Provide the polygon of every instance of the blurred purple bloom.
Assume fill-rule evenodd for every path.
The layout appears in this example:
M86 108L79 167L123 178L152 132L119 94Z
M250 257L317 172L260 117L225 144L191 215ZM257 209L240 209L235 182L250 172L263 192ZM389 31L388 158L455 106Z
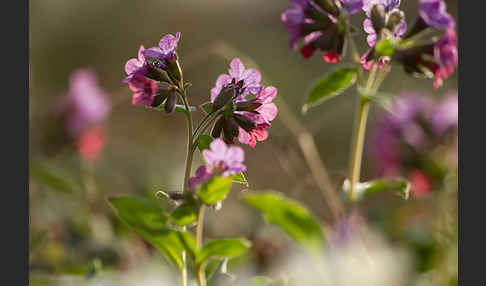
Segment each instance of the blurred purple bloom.
M95 72L92 69L82 68L74 71L71 75L69 81L69 90L66 95L61 101L60 106L60 111L67 114L67 131L73 136L77 136L83 131L94 125L101 123L108 115L111 108L107 93L99 86Z
M455 22L451 15L447 13L446 5L443 0L420 0L420 4L419 11L420 16L427 25L439 29L447 29L455 27Z
M132 99L132 105L140 105L151 106L153 102L155 97L154 97L158 90L156 82L148 79L141 75L135 75L129 83L129 87L134 93Z
M399 7L401 1L399 0L363 0L363 8L362 6L363 11L365 11L366 16L369 17L371 16L371 10L374 5L381 5L385 10L387 12Z
M377 123L372 135L371 151L375 159L377 169L380 175L399 175L402 169L411 160L410 156L415 153L422 154L428 154L436 147L443 142L442 136L444 136L446 130L457 129L458 120L457 111L457 94L452 94L439 101L435 100L428 94L403 93L399 96L390 109L389 112L381 116ZM412 147L413 153L409 152Z
M125 83L129 82L134 76L139 75L146 75L148 71L148 66L144 57L143 53L145 49L143 45L141 45L138 52L138 58L133 58L127 61L125 65L125 71L127 75L127 77L122 81Z
M289 47L295 50L297 41L305 35L301 27L301 25L307 21L304 11L310 4L311 0L303 0L299 1L295 0L291 0L291 7L281 14L281 19L285 28L290 35Z
M344 9L345 8L348 12L350 14L354 14L360 12L363 7L363 0L340 0L341 3Z
M448 78L454 71L458 63L457 37L454 29L447 29L442 39L437 42L434 46L434 56L438 64L438 68L435 72L435 76L434 87L436 88L442 85L443 79Z
M147 58L152 58L156 59L165 60L165 59L169 60L173 58L177 48L178 43L180 39L181 33L177 31L176 36L169 34L162 37L162 38L159 42L158 46L147 49L143 51L143 55Z
M234 78L236 83L243 80L242 94L240 94L238 100L243 98L250 93L257 94L261 91L262 87L260 84L261 79L261 75L259 71L255 69L245 69L245 67L239 58L234 58L231 62L228 71L229 74L223 74L218 77L216 81L216 86L211 89L211 102L215 102L214 101L220 92L223 86L230 84Z
M235 174L246 171L246 167L243 163L244 159L244 150L240 147L234 146L228 147L222 139L216 138L210 145L210 149L205 149L202 153L207 164L198 168L194 177L191 177L188 183L190 189L194 189L195 184L200 184L209 179L214 175L220 175L226 177L231 174Z

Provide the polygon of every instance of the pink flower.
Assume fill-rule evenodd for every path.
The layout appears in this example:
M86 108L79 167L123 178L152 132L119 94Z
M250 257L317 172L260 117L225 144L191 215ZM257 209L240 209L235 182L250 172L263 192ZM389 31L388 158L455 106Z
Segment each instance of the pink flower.
M244 150L240 147L234 146L228 147L223 140L218 138L213 141L210 145L210 149L205 149L202 153L207 164L199 167L196 172L195 176L190 178L188 184L190 189L193 190L195 185L200 184L208 180L215 175L219 175L225 177L229 176L231 174L236 174L245 171L247 167L243 164L244 158Z
M77 137L80 133L94 125L101 123L108 115L111 108L107 93L99 86L95 72L92 69L82 68L73 72L69 80L69 90L65 96L60 101L58 108L58 112L67 114L66 126L68 131L73 137Z
M137 75L130 80L129 85L130 89L134 92L132 99L132 105L140 105L151 106L154 100L154 97L158 90L156 82L148 79L141 75Z
M243 80L243 85L242 89L243 91L239 98L243 98L250 93L254 94L258 94L262 88L260 84L261 79L261 75L259 71L255 69L246 69L245 67L239 58L234 58L231 62L228 70L228 74L223 74L218 77L216 81L216 86L211 89L211 102L213 102L219 94L223 86L230 84L234 78L236 83Z
M258 114L246 112L243 112L243 114L253 120L256 124L257 128L247 132L243 128L239 127L239 132L238 139L241 143L250 145L251 147L255 147L257 141L265 141L268 137L268 132L269 131L265 130L271 126L270 122L275 119L278 113L278 107L273 103L273 99L277 96L277 88L270 86L263 88L256 98L255 102L262 104L255 110Z
M125 71L127 75L127 77L122 81L125 83L129 82L131 79L137 75L146 75L148 72L148 64L147 66L146 60L143 54L145 50L144 46L142 44L139 48L138 54L138 58L133 58L128 60L125 65Z
M77 142L78 146L78 150L81 156L84 160L92 162L97 160L100 156L103 149L105 145L106 138L104 133L101 127L97 126L83 132L79 137Z

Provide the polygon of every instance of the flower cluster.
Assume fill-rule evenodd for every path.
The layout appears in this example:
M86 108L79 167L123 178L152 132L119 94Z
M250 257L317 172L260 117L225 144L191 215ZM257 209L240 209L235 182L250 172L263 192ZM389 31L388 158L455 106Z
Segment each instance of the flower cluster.
M235 143L237 138L242 143L254 147L257 141L264 141L268 136L267 128L271 126L270 122L277 116L278 110L273 101L277 93L277 89L272 86L265 87L260 84L261 78L260 72L254 69L246 69L240 59L236 58L231 61L228 74L222 74L217 78L216 85L211 91L211 101L213 104L213 112L219 112L220 115L213 127L211 134L215 139L222 136L227 143Z
M182 75L176 51L180 37L180 32L175 35L168 34L164 36L159 42L158 46L147 49L142 45L139 47L138 58L133 58L127 61L125 65L125 71L127 75L123 82L128 83L130 88L133 92L132 103L135 105L143 105L147 107L157 107L163 104L164 110L168 113L174 111L177 100L176 90L182 87Z
M195 186L204 182L216 175L226 177L232 174L237 174L246 171L246 167L243 163L244 159L244 152L241 147L235 146L228 147L222 139L215 139L210 145L210 149L204 150L202 153L207 165L201 165L196 171L195 176L190 178L188 185L189 189L194 190Z
M405 93L401 95L391 108L389 113L385 114L379 119L372 138L371 151L376 161L376 167L379 174L389 176L406 175L412 183L412 193L419 197L425 195L436 187L443 179L447 170L457 167L457 139L458 117L458 101L456 94L449 94L439 101L426 95Z
M69 80L69 89L67 93L61 97L57 107L59 113L63 114L66 118L66 128L69 134L76 140L79 151L82 157L89 161L95 161L99 156L104 146L105 140L105 135L102 126L110 111L111 107L108 94L102 89L98 83L97 76L93 70L85 68L80 68L72 73Z

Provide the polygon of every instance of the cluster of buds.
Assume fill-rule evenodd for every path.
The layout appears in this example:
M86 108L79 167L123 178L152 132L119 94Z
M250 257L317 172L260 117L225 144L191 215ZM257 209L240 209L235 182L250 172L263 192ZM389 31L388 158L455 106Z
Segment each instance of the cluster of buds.
M325 53L323 57L326 62L333 63L339 62L346 50L346 41L349 31L347 15L357 13L362 7L362 1L350 0L291 0L291 8L287 9L281 16L284 25L291 37L289 44L290 48L297 49L297 44L302 38L305 44L300 48L300 52L304 58L308 58L312 56L317 49Z
M216 86L211 90L212 113L218 112L218 117L211 131L211 136L215 138L222 137L227 144L234 144L237 138L242 144L248 144L252 147L256 146L256 142L265 140L268 136L267 128L271 126L270 122L275 118L278 112L276 105L272 102L277 93L277 88L270 86L266 87L260 86L261 75L256 69L245 69L240 59L236 58L231 61L230 65L229 74L224 74L219 76L216 82Z
M133 92L132 103L135 105L143 105L147 107L158 107L162 105L167 113L173 112L177 102L177 90L183 89L183 78L176 50L180 37L180 33L176 33L176 37L170 34L164 35L159 42L158 46L147 49L142 45L139 49L138 54L138 58L134 58L127 61L125 67L125 71L127 75L123 82L128 83L130 88Z

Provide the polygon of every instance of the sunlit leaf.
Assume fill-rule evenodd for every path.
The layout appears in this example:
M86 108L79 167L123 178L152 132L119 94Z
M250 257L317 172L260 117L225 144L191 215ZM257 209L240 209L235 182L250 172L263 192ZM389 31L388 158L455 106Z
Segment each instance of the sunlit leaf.
M357 183L356 190L356 197L358 200L363 198L371 194L382 192L389 192L396 193L404 199L408 199L410 190L410 183L406 180L402 178L385 178L383 179L375 180L367 182ZM344 192L348 193L350 188L349 180L345 180L343 187Z
M214 139L211 136L207 135L200 135L198 141L198 148L201 152L206 149L209 149L209 147L211 143Z
M197 264L201 264L211 258L220 259L229 258L233 258L241 255L252 245L249 241L243 238L237 238L233 239L220 239L211 241L205 244L199 252L196 261Z
M317 81L313 86L307 98L307 100L303 107L303 112L306 112L308 108L318 105L329 99L341 94L345 90L351 86L356 82L357 73L356 69L346 68L341 68L332 73L325 76Z
M244 195L244 199L248 204L262 212L267 222L275 225L279 227L293 239L305 248L314 250L321 249L325 240L325 235L323 230L318 222L311 214L308 209L296 201L292 200L277 192L269 191L264 192L251 192Z
M198 190L198 195L202 202L206 204L215 204L223 200L231 189L232 177L225 177L215 176L203 184L199 191Z
M194 204L189 202L185 202L175 209L171 214L169 218L170 221L180 226L185 226L191 224L196 221L197 217L197 206Z
M392 57L395 51L394 47L391 41L387 39L382 39L376 44L375 49L378 55Z
M185 250L185 246L181 241L178 231L170 229L166 226L167 218L162 209L153 203L146 199L137 197L118 197L109 199L110 204L115 210L118 216L133 229L164 254L169 261L179 268L183 267L183 263L181 253Z

